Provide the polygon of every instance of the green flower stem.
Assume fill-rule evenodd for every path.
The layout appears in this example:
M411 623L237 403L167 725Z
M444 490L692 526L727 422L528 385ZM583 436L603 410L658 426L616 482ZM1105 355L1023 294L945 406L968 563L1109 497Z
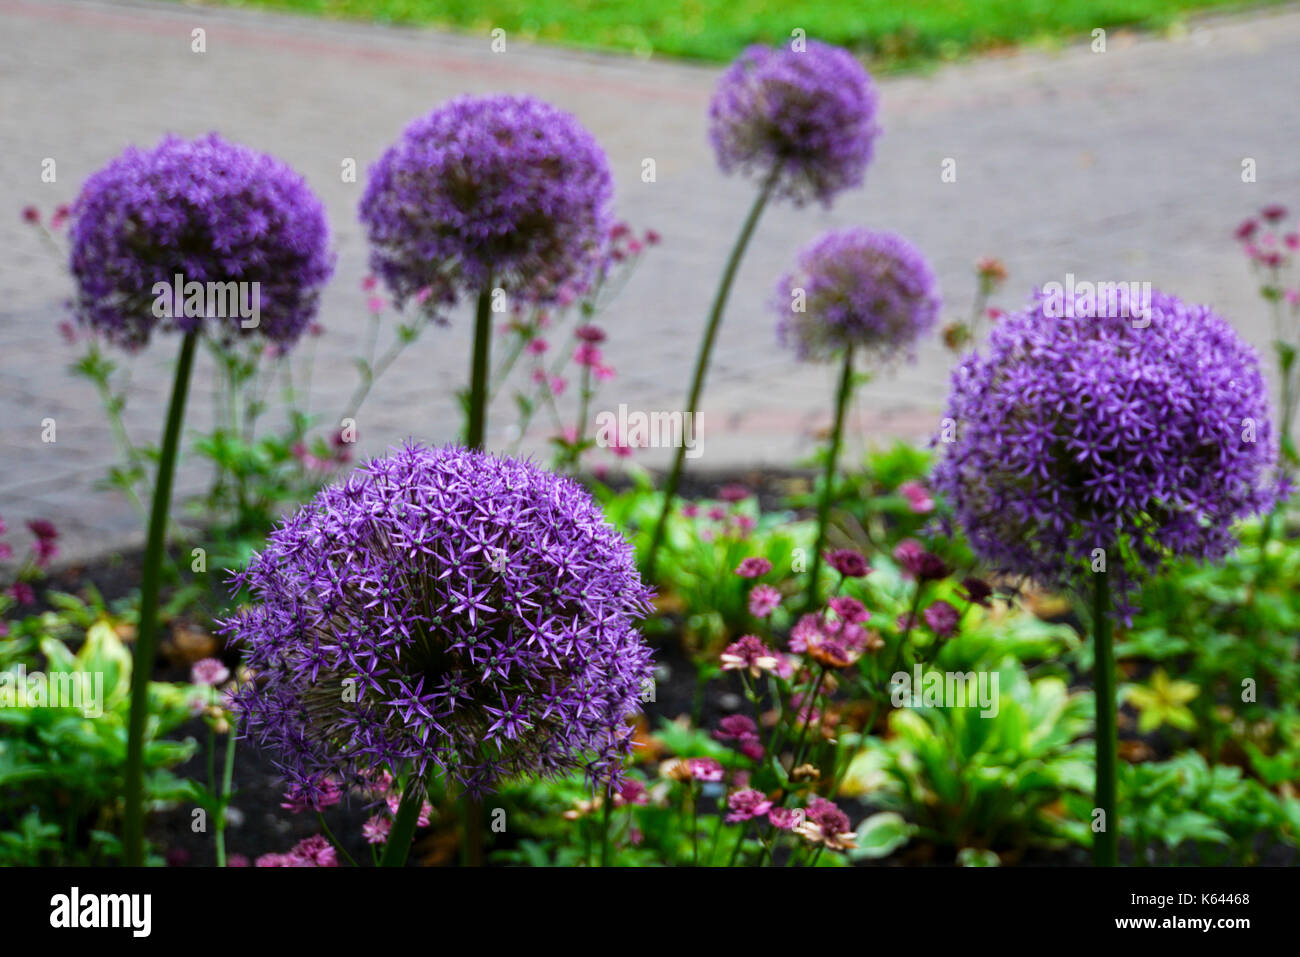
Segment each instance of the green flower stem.
M143 765L149 682L152 675L157 635L160 582L170 501L181 428L198 334L192 331L183 336L162 443L143 568L139 625L134 654L125 782L125 810L123 842L127 866L142 866L144 862L144 822Z
M781 166L777 164L765 180L746 218L728 259L718 287L697 357L687 405L685 427L692 427L695 421L712 350L720 325L725 306L741 260L765 206L777 181ZM673 463L665 489L663 506L654 531L647 559L646 580L653 583L658 552L663 543L667 522L682 475L687 444L683 441L676 450Z
M811 611L819 600L819 576L822 563L822 553L825 547L832 499L835 473L842 444L844 422L849 399L853 385L853 351L851 346L846 349L836 398L835 415L825 468L822 495L819 505L817 535L806 596L806 610Z
M317 815L318 821L322 829L323 834L335 849L347 862L351 867L357 867L356 862L337 839L328 825L322 813L318 810Z
M226 811L231 794L236 746L237 724L234 718L230 717L223 771L220 794L221 813L216 823L216 850L218 867L226 867L225 831L227 824Z
M380 861L380 867L401 867L405 865L416 828L424 797L424 790L419 781L412 779L407 784Z
M491 280L479 294L477 302L468 414L467 446L472 449L482 450L484 445L491 337Z
M1115 661L1110 617L1111 605L1108 579L1104 573L1095 573L1094 578L1093 609L1094 651L1094 687L1096 718L1096 783L1095 806L1104 812L1104 830L1094 833L1093 859L1095 866L1117 866L1119 825L1116 804L1117 719L1115 682Z
M611 810L613 803L613 794L612 787L607 785L603 807L601 831L600 866L609 867L610 835L610 826Z

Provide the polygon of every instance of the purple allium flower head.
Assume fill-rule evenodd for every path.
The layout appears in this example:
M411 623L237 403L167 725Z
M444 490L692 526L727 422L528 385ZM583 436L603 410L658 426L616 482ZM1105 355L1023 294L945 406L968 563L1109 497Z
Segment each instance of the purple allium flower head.
M613 186L605 152L573 115L532 97L500 95L484 97L461 96L410 124L373 167L359 210L372 247L371 269L382 277L399 305L424 292L429 310L452 305L464 294L477 295L490 282L523 302L554 302L564 284L585 281L601 256L610 229Z
M1131 589L1135 573L1156 570L1169 555L1219 559L1235 545L1234 521L1267 509L1274 497L1269 478L1277 453L1267 388L1257 355L1213 310L1153 291L1148 309L1080 297L1071 310L1041 292L1027 309L995 325L985 355L969 354L953 372L947 417L956 423L956 436L935 471L935 485L953 504L956 518L979 555L997 570L1026 575L1050 585L1069 585L1090 567L1093 549L1105 549L1108 572L1117 572L1121 592Z
M169 298L162 316L156 315L157 283L173 287L178 274L184 283L257 284L257 325L245 327L238 305L253 304L253 287L222 287L223 305L204 303L218 314L205 331L224 340L257 332L276 343L292 344L315 317L320 290L332 274L335 259L329 248L329 229L322 204L299 175L275 158L227 141L214 133L191 141L168 135L152 151L131 147L86 180L72 210L70 267L78 288L74 306L77 319L122 347L141 348L160 323L189 332L205 321Z
M726 174L736 170L765 179L775 174L774 195L801 204L813 198L828 207L837 192L861 185L879 130L876 123L877 95L868 73L847 50L809 40L803 49L750 46L722 75L710 105L710 138L720 167Z
M650 609L650 592L641 582L630 547L578 484L526 463L453 447L434 450L410 443L369 463L281 522L235 582L251 592L252 602L222 626L244 648L257 680L242 687L234 707L256 739L279 753L279 765L291 781L310 788L332 773L362 785L382 769L419 776L435 772L479 793L500 778L516 774L550 775L584 767L593 781L616 780L632 740L627 722L650 675L650 653L633 623Z
M773 307L778 317L777 335L783 345L793 349L801 360L820 361L836 358L850 347L882 363L900 354L912 355L916 342L936 324L940 305L934 275L920 251L895 234L853 227L824 234L798 253L795 269L781 278L774 291Z

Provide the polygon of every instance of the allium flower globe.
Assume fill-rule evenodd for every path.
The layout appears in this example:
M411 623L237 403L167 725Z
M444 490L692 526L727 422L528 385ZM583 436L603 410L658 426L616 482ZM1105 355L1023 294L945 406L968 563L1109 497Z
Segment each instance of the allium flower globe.
M803 50L750 46L723 74L710 105L710 139L723 172L738 170L764 179L777 170L774 195L802 204L812 198L828 206L836 193L861 184L879 131L876 122L877 96L869 75L848 51L810 39Z
M613 186L606 155L590 133L570 114L533 97L502 95L485 97L462 96L410 124L373 167L359 210L372 247L371 268L383 278L399 304L417 296L435 305L453 305L463 293L480 294L489 282L526 301L550 301L564 283L585 278L595 264L610 229Z
M1270 476L1276 457L1267 388L1256 353L1212 310L1155 291L1145 318L1137 307L1080 297L1071 316L1053 318L1061 310L1041 293L1027 309L995 325L985 355L971 354L954 370L947 414L957 432L936 470L936 487L950 499L957 519L980 555L994 567L1054 585L1068 585L1090 564L1093 549L1105 549L1109 571L1117 572L1121 591L1130 589L1139 570L1155 571L1168 556L1219 559L1234 546L1233 522L1268 508L1273 499Z
M823 235L799 252L795 270L781 278L774 293L773 307L778 316L778 338L804 360L824 360L836 357L851 348L881 361L912 351L917 340L936 325L940 304L934 274L922 254L914 246L894 234L850 227ZM803 310L794 309L794 290L803 290Z
M527 463L454 447L433 450L411 443L371 462L283 521L236 581L247 587L253 600L223 627L244 648L257 680L241 687L235 708L256 739L279 753L279 764L291 781L309 792L333 775L358 783L382 771L445 775L476 794L515 774L549 775L582 768L595 780L616 780L631 739L626 720L637 708L650 671L650 654L633 623L648 611L650 594L641 582L630 547L578 484Z
M156 283L174 285L177 274L186 283L259 283L258 323L246 328L239 314L211 318L205 331L222 339L257 333L282 346L294 343L316 314L319 292L334 270L324 206L297 173L275 158L227 141L215 133L192 141L169 135L150 151L132 147L87 179L72 209L70 269L78 287L73 309L79 321L121 347L141 348L159 323L192 332L206 320L167 305L176 318L155 315ZM251 285L242 294L251 302Z

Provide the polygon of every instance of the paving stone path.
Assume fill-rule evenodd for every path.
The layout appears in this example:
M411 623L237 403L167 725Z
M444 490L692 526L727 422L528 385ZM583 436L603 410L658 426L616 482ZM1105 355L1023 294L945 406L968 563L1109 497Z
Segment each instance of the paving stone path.
M72 355L55 330L70 288L61 264L17 214L29 202L47 210L72 199L82 179L128 144L152 144L167 130L190 136L213 130L286 159L324 196L335 232L339 269L324 298L314 395L318 408L341 408L356 379L351 363L365 330L365 243L354 214L362 185L341 181L341 162L352 157L363 172L408 120L458 92L530 91L575 112L610 152L623 217L664 235L611 312L608 357L619 373L598 404L647 410L680 408L706 304L754 187L718 173L705 137L705 113L717 68L558 51L507 41L506 53L493 53L489 39L166 4L0 0L0 495L0 513L12 528L40 515L60 522L68 554L87 554L142 538L138 517L117 495L92 490L113 453L90 386L65 372ZM1208 20L1177 40L1111 36L1105 54L1082 45L1057 53L1029 52L881 82L884 132L864 188L842 197L831 210L773 207L764 218L736 285L706 396L700 469L788 462L809 452L828 418L833 375L825 368L801 366L776 347L766 301L776 276L799 246L826 228L858 223L897 230L926 250L940 276L950 316L966 314L973 292L972 262L981 255L999 255L1012 273L1001 304L1013 305L1036 283L1066 278L1145 281L1219 306L1258 346L1267 346L1268 326L1229 231L1264 201L1300 202L1300 11L1293 8L1242 18ZM453 395L466 374L469 324L462 316L446 330L431 330L382 380L359 419L363 451L377 451L408 435L443 442L457 427ZM909 365L863 389L853 415L853 442L929 435L942 408L950 358L936 343ZM165 339L140 357L128 426L141 439L157 440L175 341ZM189 421L208 422L208 369L200 362ZM197 488L205 476L192 465L181 474L181 492ZM57 160L57 182L41 183L41 162ZM57 421L57 443L41 442L41 421ZM206 53L191 52L191 30L206 30ZM1244 158L1255 159L1258 182L1242 183ZM957 182L940 181L944 159L956 160ZM641 181L643 159L656 160L656 182ZM641 460L662 465L667 453L651 449ZM511 412L503 401L494 418L503 426Z

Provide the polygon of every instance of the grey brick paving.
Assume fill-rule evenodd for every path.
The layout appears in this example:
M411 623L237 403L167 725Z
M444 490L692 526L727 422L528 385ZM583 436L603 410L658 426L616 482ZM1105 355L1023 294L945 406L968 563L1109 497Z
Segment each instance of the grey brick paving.
M364 329L364 243L354 216L361 185L340 182L340 161L354 156L363 171L409 119L457 92L528 91L573 110L609 149L624 217L662 232L666 242L645 263L610 316L609 358L621 373L600 404L664 410L680 405L704 310L753 187L717 173L704 134L706 104L718 69L565 52L510 43L504 55L490 52L488 39L169 5L0 0L0 441L0 512L13 528L40 514L63 524L67 553L84 554L140 538L138 519L123 501L90 488L112 455L90 388L64 372L71 355L54 330L69 290L66 275L17 214L27 202L46 208L71 199L82 179L129 143L152 144L166 130L192 136L212 129L278 155L303 173L326 201L335 231L340 266L323 304L324 337L315 379L317 407L339 408L355 381L351 365ZM824 369L800 366L775 348L765 303L774 277L799 245L827 227L861 223L898 230L932 256L953 314L969 309L974 258L998 254L1013 274L1003 304L1014 304L1033 283L1065 277L1143 280L1219 306L1254 343L1266 346L1267 326L1228 231L1262 201L1300 201L1299 13L1294 8L1242 19L1211 20L1182 40L1111 37L1109 52L1034 52L946 68L932 76L883 80L884 135L864 188L841 198L833 210L772 208L738 278L706 398L704 467L787 462L811 449L811 433L827 421L832 379ZM427 333L381 383L359 420L364 449L374 452L407 435L443 442L456 428L452 396L467 367L468 322ZM857 401L853 441L928 434L941 408L949 358L934 345L915 364L870 384ZM129 425L140 438L154 439L160 429L173 341L165 340L141 357ZM207 368L201 362L189 421L208 420ZM58 183L39 182L43 157L58 160ZM1241 183L1241 158L1257 160L1259 183ZM58 421L58 443L40 443L40 420ZM204 477L192 466L181 474L181 491L196 489ZM207 53L190 52L190 30L207 30ZM957 183L940 183L943 158L957 159ZM639 181L644 157L657 160L658 182ZM494 424L510 418L502 402Z

